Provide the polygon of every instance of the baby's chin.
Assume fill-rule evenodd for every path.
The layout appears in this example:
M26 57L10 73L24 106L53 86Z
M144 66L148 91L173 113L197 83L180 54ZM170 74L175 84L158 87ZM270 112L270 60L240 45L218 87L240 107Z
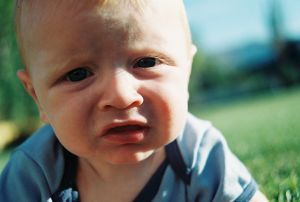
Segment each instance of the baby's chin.
M151 158L153 158L156 153L154 150L149 150L151 151L141 152L137 152L132 154L122 155L118 155L114 156L110 155L108 161L110 163L113 165L132 165L139 164L150 159Z

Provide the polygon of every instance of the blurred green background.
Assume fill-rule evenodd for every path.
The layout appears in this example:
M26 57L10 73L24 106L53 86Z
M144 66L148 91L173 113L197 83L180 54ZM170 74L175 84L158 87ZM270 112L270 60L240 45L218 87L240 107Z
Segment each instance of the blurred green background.
M16 73L17 69L23 68L19 55L17 48L14 32L13 17L13 13L14 1L8 1L0 0L0 120L7 121L12 121L16 124L21 131L26 133L28 129L31 130L31 126L35 124L37 112L35 106L32 105L32 100L27 95L23 89L20 82L17 80ZM2 124L0 127L7 127Z
M231 49L219 51L208 51L201 42L201 32L198 24L191 24L194 39L199 49L194 62L190 85L190 110L199 117L212 121L214 125L223 132L231 148L247 166L256 179L261 189L271 201L300 201L300 159L299 155L300 133L300 47L299 38L289 38L282 34L283 25L279 18L281 14L275 1L270 1L270 11L266 19L266 26L270 34L269 41L260 45L242 44ZM23 67L17 50L13 25L13 1L0 0L0 113L0 171L2 170L14 148L30 135L40 124L36 107L30 97L26 94L16 76L16 71ZM189 0L186 7L195 8L194 4L202 1Z

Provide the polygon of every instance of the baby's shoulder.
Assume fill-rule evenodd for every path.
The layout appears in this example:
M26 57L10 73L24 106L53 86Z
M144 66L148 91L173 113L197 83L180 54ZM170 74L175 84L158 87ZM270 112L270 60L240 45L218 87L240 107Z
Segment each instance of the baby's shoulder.
M220 131L213 126L210 122L199 119L189 114L188 120L182 135L178 140L178 146L185 162L191 171L190 180L191 193L196 196L199 192L199 190L210 190L207 197L218 199L217 201L229 201L233 199L242 199L236 201L243 201L244 197L251 197L256 190L256 185L251 175L243 164L230 150L224 137Z
M191 165L192 164L194 165L196 160L204 159L203 157L199 158L198 155L202 156L208 154L216 149L217 145L223 145L223 147L218 147L217 149L225 148L227 147L226 142L223 136L218 129L215 128L209 121L203 120L191 114L189 114L183 131L181 135L177 139L178 145L183 156L186 162Z
M50 125L45 125L40 128L34 133L22 144L17 148L13 154L12 159L17 158L26 161L23 163L30 164L35 164L48 179L47 180L51 182L52 179L57 179L57 175L63 172L64 164L64 150L62 146L55 135L53 129ZM26 159L31 159L29 160Z
M0 199L8 199L2 201L18 201L23 198L41 198L47 200L50 194L54 192L60 184L63 175L64 167L64 160L63 149L54 134L53 130L49 125L45 125L38 130L14 151L10 160L1 174L0 181L0 188L2 191L2 196L0 193ZM18 181L18 187L14 186L15 181Z
M53 128L49 125L44 125L35 132L23 143L18 147L16 148L16 152L20 151L20 150L26 153L26 154L37 158L46 153L49 155L49 152L56 151L54 150L59 150L61 146L60 145L54 133Z

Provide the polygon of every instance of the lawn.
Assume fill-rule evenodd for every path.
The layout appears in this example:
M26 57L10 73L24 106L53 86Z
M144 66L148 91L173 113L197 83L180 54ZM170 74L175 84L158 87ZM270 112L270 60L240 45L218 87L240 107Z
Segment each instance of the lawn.
M300 201L300 105L300 88L296 88L273 94L264 95L258 96L245 100L222 104L217 104L213 106L199 108L195 115L205 119L211 120L215 126L223 132L231 148L248 167L251 172L256 179L261 189L268 197L272 201Z
M205 119L211 120L215 126L223 132L231 148L247 166L257 181L261 189L271 201L285 202L291 202L300 201L300 104L300 88L296 88L277 93L257 96L251 98L233 102L200 107L195 112L196 115ZM0 155L0 171L9 157L9 152L5 152Z

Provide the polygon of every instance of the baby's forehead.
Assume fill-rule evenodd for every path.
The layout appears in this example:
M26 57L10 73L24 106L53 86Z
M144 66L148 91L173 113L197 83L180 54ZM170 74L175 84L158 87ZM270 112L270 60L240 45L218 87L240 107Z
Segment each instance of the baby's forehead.
M36 22L54 18L57 16L61 17L68 16L68 14L76 15L76 13L81 12L87 9L93 10L98 10L98 14L102 14L103 16L112 17L119 12L130 13L136 12L138 13L142 13L146 10L156 9L162 6L166 13L173 9L176 13L186 14L181 10L184 10L183 5L183 0L122 0L123 1L115 0L90 0L86 1L78 0L48 0L43 1L37 0L17 0L16 13L16 23L19 24L23 23L27 20L33 24Z
M177 21L179 20L183 22L183 29L186 33L188 39L190 36L189 29L187 23L182 0L121 0L123 1L115 0L90 0L86 1L78 0L48 0L43 1L37 0L18 0L16 12L16 24L19 44L21 48L21 53L26 64L26 56L35 45L40 46L37 42L37 35L41 36L42 38L54 36L51 32L57 32L64 31L68 28L63 26L65 25L59 22L68 18L67 22L75 23L79 15L87 11L91 15L95 14L101 18L107 18L111 24L107 24L107 29L115 23L117 23L124 17L130 16L130 18L141 18L145 16L152 18L152 13L159 14L161 17L153 16L160 22L160 18L164 20L168 19ZM127 24L123 27L131 26ZM128 22L132 23L134 21L128 21ZM27 50L28 47L32 48ZM145 15L144 13L149 13Z

